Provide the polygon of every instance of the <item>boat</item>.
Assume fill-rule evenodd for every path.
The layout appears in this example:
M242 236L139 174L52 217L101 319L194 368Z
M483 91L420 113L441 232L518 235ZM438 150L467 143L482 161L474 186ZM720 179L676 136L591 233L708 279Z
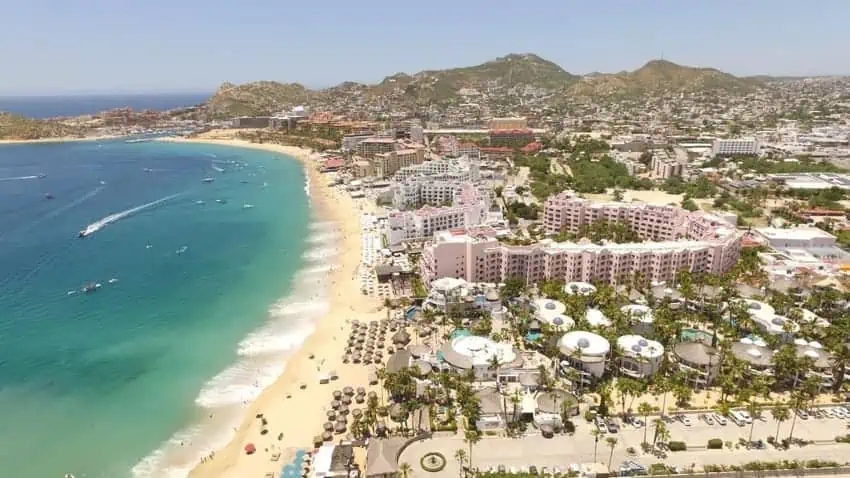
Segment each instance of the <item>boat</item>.
M38 179L42 179L48 176L46 175L48 174L43 173L39 174L37 176Z
M211 177L207 177L202 179L202 182L207 183L211 183L215 181L215 178Z
M110 279L109 279L108 283L111 284L117 283L119 280L116 278L112 278Z
M202 200L198 200L194 202L197 203L195 204L202 205L206 203Z
M227 202L227 200L223 199L216 199L216 202L220 204L226 204Z
M84 285L80 290L81 292L86 293L90 293L94 292L101 287L101 283L92 283L94 282Z
M139 143L152 141L151 140L150 138L138 138L134 139L131 139L123 141L128 144Z
M147 173L153 172L154 171L150 168L144 168L144 170L143 171Z
M243 209L250 209L255 207L255 206L251 204L246 203L243 205Z
M54 196L50 193L46 193L44 197L46 198L44 199L50 200L54 198Z
M187 250L188 248L188 246L185 246L185 245L181 247L176 251L177 254L181 254Z

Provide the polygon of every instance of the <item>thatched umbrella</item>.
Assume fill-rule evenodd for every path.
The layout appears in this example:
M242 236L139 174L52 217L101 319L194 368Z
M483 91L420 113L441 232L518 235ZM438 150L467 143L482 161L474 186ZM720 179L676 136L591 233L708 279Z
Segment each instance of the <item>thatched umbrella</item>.
M354 346L355 351L359 351L358 352L363 350L363 345L360 343L359 343Z
M349 405L351 404L352 400L350 396L344 396L341 400L342 404L345 405Z
M371 357L363 357L365 358L361 361L365 364L368 365L372 363L373 362Z
M341 390L337 390L333 391L333 399L335 400L339 400L342 396L343 394Z
M358 388L357 386L356 393L359 395L365 395L366 393L366 391L364 387L363 386L359 386Z
M345 386L343 390L343 393L346 395L353 395L355 392L353 387L349 386Z
M370 391L368 394L369 399L378 398L378 396L377 392L373 391Z
M342 360L344 364L345 363L349 363L350 362L352 358L351 355L344 355Z
M337 423L334 427L334 431L337 433L343 433L345 432L347 428L346 424L337 422Z
M356 408L351 411L352 416L356 418L361 416L362 414L362 410L358 408Z
M366 398L362 395L357 395L355 398L355 402L359 404L360 404L364 403L365 399Z
M333 439L333 435L331 432L327 431L325 431L322 435L322 439L325 441L330 441Z
M393 335L392 340L394 344L405 345L410 342L410 335L404 330L400 330Z
M328 410L326 413L328 420L334 420L336 417L336 412L333 410Z
M352 356L352 362L356 364L361 362L361 357L359 354Z
M316 436L314 436L312 443L317 448L321 446L324 440L323 440L322 436L318 435Z
M334 424L331 422L326 422L325 424L324 422L323 428L326 432L327 431L333 430Z
M385 346L386 345L382 342L378 342L376 345L377 348L379 349L383 349Z
M346 416L342 415L341 414L338 418L337 416L336 422L346 424L348 421Z
M340 401L336 400L333 400L331 404L332 408L336 409L338 410L341 406L342 405Z
M342 415L346 415L349 413L349 409L348 406L344 406L344 405L340 407L339 411Z

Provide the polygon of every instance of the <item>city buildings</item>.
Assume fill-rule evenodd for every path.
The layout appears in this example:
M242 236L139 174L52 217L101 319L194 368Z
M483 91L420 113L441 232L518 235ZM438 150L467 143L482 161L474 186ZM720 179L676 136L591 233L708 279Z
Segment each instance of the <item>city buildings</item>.
M702 212L690 212L671 206L654 206L617 203L594 204L583 200L559 195L546 201L544 222L547 234L565 230L578 232L580 226L600 219L627 223L646 242L617 244L558 243L548 239L526 246L512 246L498 242L494 231L483 229L445 231L435 235L433 241L425 246L420 264L421 274L426 283L441 277L457 277L473 282L503 282L509 278L519 278L530 284L547 279L588 282L599 281L615 285L627 283L638 272L650 281L661 282L672 280L680 270L718 274L729 270L738 260L740 248L740 236L733 227L721 219Z
M654 177L661 179L665 179L676 176L681 176L685 170L685 164L676 159L672 158L661 157L656 155L652 159L650 165L650 169Z
M374 163L375 176L380 177L389 177L396 173L399 169L413 165L423 163L425 156L425 150L421 147L416 148L402 149L381 153L374 154L373 165ZM366 140L358 144L358 148L362 146L369 140Z
M420 241L430 239L437 232L480 225L486 223L490 204L489 196L478 189L475 185L467 183L455 193L450 207L433 207L427 206L415 211L399 211L389 214L389 229L388 238L390 245L396 245L406 241Z
M778 249L795 248L807 249L812 248L827 248L836 246L836 237L816 227L797 227L785 229L765 227L767 228L756 228L755 231L758 235L764 238L770 246Z
M356 141L355 151L360 157L368 158L379 154L393 152L397 147L397 143L394 138L386 137L371 136L360 140Z
M528 122L526 118L516 117L511 117L507 118L491 118L488 122L488 129L493 130L525 129L528 129Z
M374 136L373 132L363 132L359 133L355 133L346 135L343 136L341 148L343 152L348 152L355 151L359 143L365 140Z
M715 156L729 156L752 155L757 155L760 150L760 141L754 138L740 138L738 139L715 139L712 145L712 154Z

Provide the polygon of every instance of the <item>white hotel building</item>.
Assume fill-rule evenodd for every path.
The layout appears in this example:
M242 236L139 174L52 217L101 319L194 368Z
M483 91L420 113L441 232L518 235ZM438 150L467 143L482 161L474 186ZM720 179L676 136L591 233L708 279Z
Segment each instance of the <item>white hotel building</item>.
M757 155L760 150L760 141L754 138L739 138L737 139L715 139L712 145L712 154L716 156Z
M739 257L741 237L732 225L717 217L701 212L689 212L676 207L610 203L595 204L563 193L546 201L544 217L547 234L564 230L577 232L580 226L598 220L625 222L646 242L603 245L567 242L557 243L549 239L530 246L508 246L497 241L494 231L484 228L438 232L424 249L420 264L423 280L427 283L434 279L444 277L462 278L471 282L500 283L511 277L519 277L529 284L548 279L558 279L567 282L603 282L615 285L626 283L637 271L653 282L671 281L680 270L720 274L731 269Z
M454 194L452 207L433 207L427 206L414 211L402 211L391 213L389 217L389 233L388 238L390 245L396 245L406 241L420 241L431 239L437 232L480 225L486 222L488 215L490 200L489 196L478 190L475 185L467 183Z

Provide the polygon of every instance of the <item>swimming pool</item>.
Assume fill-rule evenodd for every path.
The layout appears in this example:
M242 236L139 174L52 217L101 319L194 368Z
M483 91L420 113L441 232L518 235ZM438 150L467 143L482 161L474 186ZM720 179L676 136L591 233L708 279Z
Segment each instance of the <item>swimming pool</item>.
M682 341L689 341L693 342L697 341L702 342L707 344L711 344L713 337L711 333L698 329L690 328L686 328L681 331L680 337Z

